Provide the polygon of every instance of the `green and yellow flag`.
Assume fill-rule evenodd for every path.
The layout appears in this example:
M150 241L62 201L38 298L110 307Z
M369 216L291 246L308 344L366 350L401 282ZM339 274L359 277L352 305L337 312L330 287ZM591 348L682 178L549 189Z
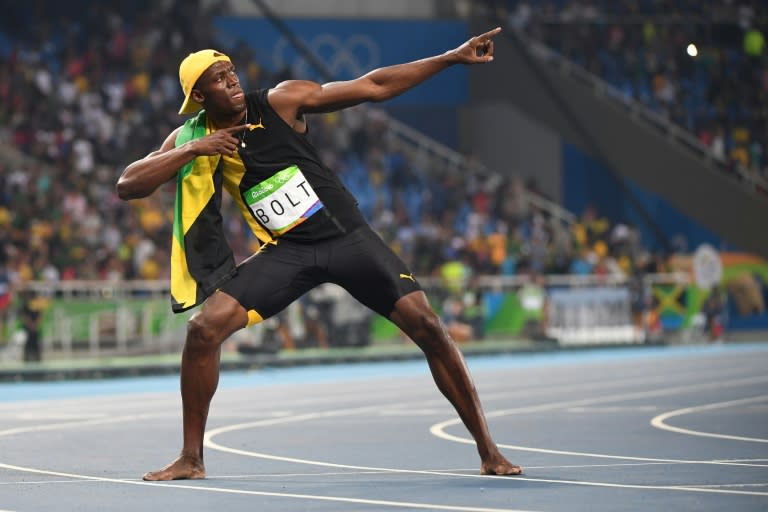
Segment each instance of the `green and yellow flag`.
M236 273L234 258L224 233L220 211L222 196L223 175L221 156L199 156L181 168L177 176L171 257L171 297L173 312L180 313L198 305ZM204 109L196 116L186 121L175 141L176 147L210 133Z

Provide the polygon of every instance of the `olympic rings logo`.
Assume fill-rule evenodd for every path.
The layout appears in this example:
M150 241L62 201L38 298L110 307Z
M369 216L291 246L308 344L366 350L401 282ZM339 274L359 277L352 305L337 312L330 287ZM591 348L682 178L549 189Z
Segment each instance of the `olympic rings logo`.
M320 34L305 42L310 51L324 63L334 79L352 79L364 74L380 65L381 52L378 43L371 37L361 34L355 34L343 40L331 33ZM315 76L316 72L306 59L297 53L291 44L284 38L280 38L275 45L273 52L273 60L277 69L291 68L295 76L300 77Z

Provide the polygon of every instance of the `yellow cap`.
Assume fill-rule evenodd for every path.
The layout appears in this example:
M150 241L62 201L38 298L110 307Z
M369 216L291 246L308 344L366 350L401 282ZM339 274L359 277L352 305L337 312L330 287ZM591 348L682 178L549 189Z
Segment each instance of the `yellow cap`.
M187 114L194 113L201 109L202 105L191 99L190 95L193 88L200 76L214 63L220 61L231 62L229 57L222 53L212 49L206 49L191 53L182 61L179 67L179 76L180 82L185 98L178 114Z

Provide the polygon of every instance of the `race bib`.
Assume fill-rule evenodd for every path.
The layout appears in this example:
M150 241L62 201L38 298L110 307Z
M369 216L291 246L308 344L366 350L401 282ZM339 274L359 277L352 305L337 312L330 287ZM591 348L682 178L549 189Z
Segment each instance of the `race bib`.
M258 221L275 235L280 235L289 231L306 220L324 206L299 168L294 165L279 172L246 191L244 195L245 201Z

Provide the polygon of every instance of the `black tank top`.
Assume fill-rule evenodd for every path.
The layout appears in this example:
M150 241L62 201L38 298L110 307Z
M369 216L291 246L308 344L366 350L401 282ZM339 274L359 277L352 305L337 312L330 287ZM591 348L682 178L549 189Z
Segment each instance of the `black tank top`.
M246 94L247 122L253 125L250 130L245 130L243 137L244 146L237 150L246 170L239 185L239 190L250 212L258 222L276 237L301 242L308 242L330 238L350 231L366 223L357 205L357 201L346 188L335 173L322 164L317 151L304 134L298 133L284 121L270 105L267 98L268 88Z

